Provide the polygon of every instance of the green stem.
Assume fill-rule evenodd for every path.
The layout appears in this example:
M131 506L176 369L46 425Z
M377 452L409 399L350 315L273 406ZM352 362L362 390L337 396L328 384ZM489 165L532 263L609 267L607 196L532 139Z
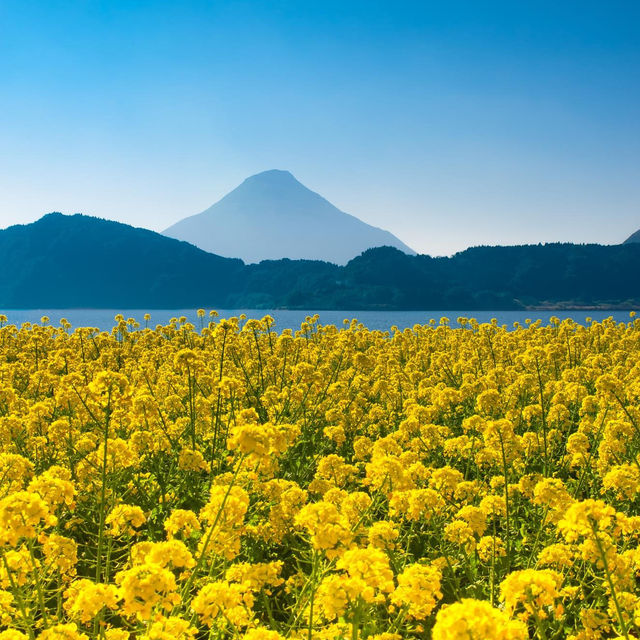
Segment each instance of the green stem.
M109 388L108 400L105 417L104 442L103 443L104 448L102 465L101 478L100 512L99 517L99 526L96 567L96 582L101 582L102 556L102 549L104 541L104 533L106 514L106 482L108 458L108 439L110 412L111 392Z
M48 618L44 598L44 594L40 578L40 574L37 566L33 551L33 541L30 541L26 548L28 548L34 575L35 577L38 600L41 609L45 630L48 626Z
M542 640L547 640L547 635L544 628L543 623L538 615L534 610L534 617L536 624L536 628L538 632L541 639Z
M212 536L226 504L227 499L236 480L243 462L247 454L243 454L239 460L238 464L231 481L223 498L222 502L214 520L210 527L204 542L203 546L189 577L182 590L181 595L181 599L183 600L193 582L195 576L203 561Z
M624 620L622 612L616 593L614 584L612 579L611 574L606 557L606 554L597 533L596 527L591 522L591 527L593 532L595 541L602 560L607 580L609 584L616 612L622 633L626 640L629 640L627 626Z
M315 580L317 564L318 553L315 549L313 553L312 570L310 580L312 587L310 598L309 610L308 633L308 640L312 640L313 632L313 618L315 597L316 589L315 584ZM356 640L355 638L352 640Z
M532 560L535 555L542 531L546 525L546 521L549 510L549 505L546 504L541 523L535 538L531 553L528 559L526 568L529 568Z
M504 482L505 504L505 512L506 520L505 524L506 528L506 533L505 537L506 545L507 567L507 573L510 571L511 561L510 525L510 508L509 493L507 473L507 466L505 449L502 434L498 431L500 441L503 466Z
M33 640L35 637L33 630L33 625L27 614L27 611L21 594L13 578L11 570L8 564L4 550L0 546L0 554L2 555L2 559L8 578L11 587L12 593L16 599L22 617L26 628L29 634L29 638Z

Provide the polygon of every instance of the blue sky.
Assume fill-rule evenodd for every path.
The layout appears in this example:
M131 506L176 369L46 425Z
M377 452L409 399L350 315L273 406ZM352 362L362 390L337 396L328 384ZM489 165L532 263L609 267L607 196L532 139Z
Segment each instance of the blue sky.
M159 230L188 215L202 211L252 173L272 168L286 169L343 210L393 232L419 251L443 256L472 245L560 241L618 243L640 225L640 2L606 1L413 2L253 1L0 0L0 226L35 220L47 211L82 212Z

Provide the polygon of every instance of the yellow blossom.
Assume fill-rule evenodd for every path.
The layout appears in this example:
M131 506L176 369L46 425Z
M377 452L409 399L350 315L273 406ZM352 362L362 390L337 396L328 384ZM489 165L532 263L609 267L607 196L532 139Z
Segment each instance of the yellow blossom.
M465 598L458 602L445 606L438 612L433 630L433 640L475 640L479 639L504 640L528 640L529 634L526 625L519 621L511 620L505 612L492 606L489 602Z

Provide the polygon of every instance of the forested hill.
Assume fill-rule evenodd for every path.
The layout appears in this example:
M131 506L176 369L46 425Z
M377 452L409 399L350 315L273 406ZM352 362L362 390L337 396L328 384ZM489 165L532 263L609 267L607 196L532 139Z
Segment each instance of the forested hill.
M449 257L411 256L391 247L371 248L344 266L318 261L285 259L246 265L240 260L223 258L154 232L83 215L49 214L33 224L14 226L0 232L0 255L5 266L0 273L0 308L64 308L73 307L154 309L201 307L220 308L393 309L447 310L515 309L530 306L640 306L640 243L611 246L559 244L472 248Z
M74 307L107 308L122 307L146 309L163 307L176 308L193 306L199 300L221 302L241 285L239 278L244 267L242 261L223 258L205 252L187 243L171 239L154 232L115 222L78 214L70 216L52 213L31 224L13 226L0 232L0 256L4 267L0 272L0 305L4 308L65 308Z
M635 306L640 303L640 245L618 245L614 246L559 244L503 247L475 247L449 257L410 256L390 247L370 249L341 268L323 263L280 261L264 262L246 267L247 277L243 291L234 300L247 302L249 306L281 306L305 308L382 309L516 309L531 306Z

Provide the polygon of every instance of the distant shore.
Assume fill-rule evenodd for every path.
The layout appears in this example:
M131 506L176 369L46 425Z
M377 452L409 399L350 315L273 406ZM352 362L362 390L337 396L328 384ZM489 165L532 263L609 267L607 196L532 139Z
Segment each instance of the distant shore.
M567 303L568 304L558 303L543 305L527 306L523 308L528 311L631 311L640 309L640 302L630 303L599 305L582 305Z

